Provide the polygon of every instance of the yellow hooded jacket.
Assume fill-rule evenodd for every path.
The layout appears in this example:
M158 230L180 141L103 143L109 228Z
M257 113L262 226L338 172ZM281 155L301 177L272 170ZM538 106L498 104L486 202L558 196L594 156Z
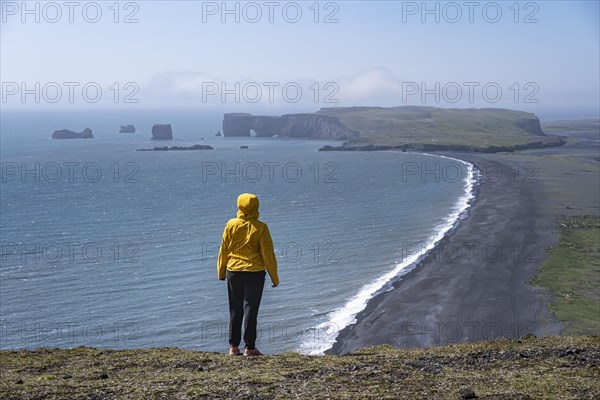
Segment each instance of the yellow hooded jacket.
M275 286L279 284L277 268L277 262L274 252L272 239L267 225L258 220L259 201L256 195L245 193L239 196L237 201L238 209L237 217L228 221L224 231L218 258L218 279L223 280L226 276L226 269L233 272L244 271L258 272L266 270Z

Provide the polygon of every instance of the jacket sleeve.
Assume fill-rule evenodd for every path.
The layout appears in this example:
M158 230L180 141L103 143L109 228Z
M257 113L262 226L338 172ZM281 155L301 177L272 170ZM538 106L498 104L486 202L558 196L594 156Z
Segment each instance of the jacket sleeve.
M270 278L274 285L278 285L279 283L278 271L277 262L274 251L274 247L268 226L265 223L265 227L260 239L260 249L262 258L265 265Z
M222 241L219 252L217 266L218 279L222 280L226 278L226 269L229 258L229 244L231 239L228 230L228 226L226 226L223 233Z

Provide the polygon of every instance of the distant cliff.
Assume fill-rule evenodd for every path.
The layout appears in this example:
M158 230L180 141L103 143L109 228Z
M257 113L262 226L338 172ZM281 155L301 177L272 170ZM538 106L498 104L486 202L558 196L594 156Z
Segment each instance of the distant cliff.
M155 124L152 128L152 138L150 139L157 140L172 140L173 138L171 125L169 124Z
M535 114L515 110L495 108L467 109L420 106L402 106L398 107L346 107L324 108L315 113L299 114L290 114L279 116L259 116L243 113L224 114L223 125L224 136L245 137L254 135L258 137L299 137L321 139L344 139L343 145L338 148L328 146L322 150L361 150L396 149L428 151L445 150L495 152L563 145L565 141L555 136L547 136L540 127L540 121Z
M540 121L537 117L534 116L529 118L523 118L516 121L516 125L528 132L535 135L545 136L545 134L541 128Z
M52 137L54 139L73 139L82 138L86 139L89 138L93 138L92 130L90 128L86 128L81 132L76 132L69 130L65 129L61 130L57 130L53 132Z
M323 139L335 139L346 140L359 137L359 133L348 128L335 117L315 114L290 114L279 116L256 116L244 113L229 113L224 115L223 124L223 135L226 137L250 137L252 129L256 137L271 137L276 135L280 137L310 138Z

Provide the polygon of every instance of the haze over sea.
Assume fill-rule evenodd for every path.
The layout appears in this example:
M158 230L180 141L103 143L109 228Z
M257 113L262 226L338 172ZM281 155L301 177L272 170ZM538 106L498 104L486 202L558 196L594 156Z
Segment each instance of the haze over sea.
M460 161L431 155L392 152L317 152L320 147L331 142L299 139L214 137L221 128L222 113L162 112L77 112L15 112L3 114L1 131L2 185L0 204L2 256L0 271L1 348L74 347L81 345L116 348L171 346L221 352L227 348L228 309L225 284L216 278L216 259L224 224L236 214L236 197L245 191L259 195L261 219L269 224L278 257L281 285L273 290L267 278L260 312L258 348L269 354L288 350L317 353L329 348L338 331L348 324L374 294L389 288L389 282L408 270L418 255L454 224L471 194L471 167ZM87 127L93 129L94 139L54 140L50 136L55 129L82 130ZM199 151L135 152L141 147L206 144L215 150ZM153 123L171 123L175 140L162 142L149 140ZM118 133L119 125L135 124L136 134Z

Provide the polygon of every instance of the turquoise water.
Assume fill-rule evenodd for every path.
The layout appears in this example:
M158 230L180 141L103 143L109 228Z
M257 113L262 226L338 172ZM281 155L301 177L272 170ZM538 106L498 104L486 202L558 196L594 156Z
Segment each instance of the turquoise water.
M118 348L173 346L211 351L226 350L228 314L225 284L216 278L216 258L225 222L235 216L236 197L244 191L259 195L261 218L270 225L279 262L281 284L278 288L265 287L260 313L258 348L272 354L288 350L318 353L329 347L337 332L349 323L375 293L386 289L390 279L404 272L415 258L415 245L424 250L449 228L465 207L469 192L469 166L456 160L426 155L395 152L317 152L318 148L331 142L266 138L225 138L213 136L221 127L222 114L137 112L125 113L72 113L3 114L1 143L2 175L0 206L2 253L0 272L1 348L74 347L81 345ZM212 151L135 152L137 148L200 143L214 146ZM93 130L94 140L50 140L52 130L66 128L79 131L88 126ZM172 123L175 141L157 143L149 139L152 123ZM118 134L119 125L136 124L136 134ZM423 176L413 169L431 171Z

